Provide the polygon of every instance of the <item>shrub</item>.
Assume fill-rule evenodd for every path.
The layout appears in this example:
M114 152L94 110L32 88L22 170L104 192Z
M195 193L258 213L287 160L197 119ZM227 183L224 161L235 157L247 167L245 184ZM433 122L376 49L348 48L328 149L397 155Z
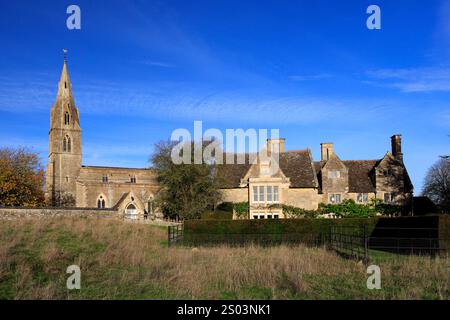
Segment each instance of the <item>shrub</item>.
M319 206L319 210L322 214L333 213L338 217L347 218L367 218L374 217L378 214L383 215L394 216L399 215L402 211L402 206L384 203L381 199L373 199L367 204L357 204L354 200L346 199L342 203L338 204L327 204L321 203Z
M233 212L233 203L231 202L224 202L222 203L217 206L217 210L225 211L229 212Z
M237 217L240 218L244 218L247 216L248 218L249 210L249 203L247 202L240 202L238 203L234 203L233 206L234 212L235 212Z
M287 218L314 218L318 217L319 213L317 210L308 210L288 205L282 205L283 213Z

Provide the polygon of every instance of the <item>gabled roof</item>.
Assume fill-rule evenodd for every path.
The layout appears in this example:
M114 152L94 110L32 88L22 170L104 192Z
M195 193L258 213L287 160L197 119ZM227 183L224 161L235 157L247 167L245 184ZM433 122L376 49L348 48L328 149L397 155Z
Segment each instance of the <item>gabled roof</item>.
M372 173L379 160L345 160L343 162L348 169L349 188L349 192L357 192L368 193L375 192L375 185L372 179Z
M389 161L388 163L394 163L398 165L400 165L404 167L403 176L404 188L404 192L413 192L414 188L406 168L406 166L404 166L403 161L397 159L393 156L391 152L388 151L385 155L376 165L376 166L380 166Z
M412 182L407 171L406 167L405 166L404 175L404 192L413 192L414 187L413 186Z
M280 154L280 168L286 176L290 179L291 183L290 188L318 188L317 178L313 164L312 157L309 149L305 149L307 150L290 151Z
M131 192L127 192L125 193L124 193L113 207L113 209L117 210L122 203L128 196L130 193Z
M279 162L280 168L284 175L290 179L291 183L290 188L317 188L318 186L317 179L313 165L312 158L310 151L307 149L305 150L291 151L285 152L280 154ZM240 186L241 178L242 180L251 167L248 154L245 154L246 160L245 164L225 164L220 167L221 174L229 182L223 187L228 188L236 188Z
M252 163L249 163L249 158L250 160L249 154L245 154L245 164L237 164L237 155L234 155L234 163L232 164L226 163L225 154L223 160L224 164L219 166L220 173L221 177L225 180L223 187L226 188L236 188L240 186L241 179L243 179L246 174L251 167Z
M349 187L349 192L361 192L366 193L375 192L375 185L372 179L372 173L374 169L380 160L341 160L343 164L347 167L348 171ZM326 163L326 161L315 161L314 164L317 173L320 174L320 172Z

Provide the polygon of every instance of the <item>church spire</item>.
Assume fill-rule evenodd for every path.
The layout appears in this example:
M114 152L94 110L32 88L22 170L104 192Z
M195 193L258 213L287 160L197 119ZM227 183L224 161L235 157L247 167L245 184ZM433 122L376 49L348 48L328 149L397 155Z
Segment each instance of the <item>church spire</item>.
M67 50L64 50L64 61L60 79L58 85L58 92L50 113L49 152L46 174L46 195L52 204L57 205L61 205L61 201L66 198L71 200L75 198L77 190L77 180L81 168L82 158L81 131L79 120L79 113L74 101L72 90L72 86L67 67ZM75 205L74 202L69 205Z
M67 50L63 48L64 56L64 62L58 87L58 96L65 98L72 98L72 88L68 72L67 65Z
M72 91L72 84L69 75L67 65L67 51L68 50L64 49L64 60L62 69L60 79L58 83L58 90L55 103L52 109L51 116L51 127L60 127L63 123L67 122L71 125L78 126L79 124L79 118L78 111L75 105L74 97ZM66 118L69 118L71 121L67 121Z

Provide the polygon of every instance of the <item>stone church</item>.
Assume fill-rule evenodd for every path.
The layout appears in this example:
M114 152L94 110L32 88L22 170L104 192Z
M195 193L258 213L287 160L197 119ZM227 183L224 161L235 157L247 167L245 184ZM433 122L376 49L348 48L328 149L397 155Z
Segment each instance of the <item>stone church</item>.
M253 162L248 161L244 164L225 164L219 168L228 179L221 190L223 202L249 202L250 211L247 218L256 219L268 219L285 218L280 205L284 204L312 210L317 209L320 203L339 203L346 199L352 199L358 203L368 203L373 197L385 202L404 205L407 210L411 207L413 187L404 163L400 135L392 135L391 140L391 150L379 159L363 160L341 160L334 150L333 143L321 143L321 161L314 161L310 149L290 151L284 150L285 139L268 139L266 149L272 151L275 145L279 153L276 173L270 170L274 160L264 161L257 157ZM55 103L51 108L49 139L49 151L46 175L46 195L48 200L55 205L62 204L88 208L113 208L126 218L133 219L161 216L154 203L159 187L152 169L87 166L82 165L82 131L80 125L80 115L75 103L67 67L67 59L64 62Z
M67 67L67 61L65 58L57 92L56 101L52 107L50 116L49 149L48 162L46 172L46 196L53 205L61 205L92 208L115 208L120 213L131 219L141 218L145 215L153 216L157 214L153 204L158 187L155 181L153 172L149 169L125 168L93 166L82 166L82 131L80 125L80 116L73 97L71 83Z

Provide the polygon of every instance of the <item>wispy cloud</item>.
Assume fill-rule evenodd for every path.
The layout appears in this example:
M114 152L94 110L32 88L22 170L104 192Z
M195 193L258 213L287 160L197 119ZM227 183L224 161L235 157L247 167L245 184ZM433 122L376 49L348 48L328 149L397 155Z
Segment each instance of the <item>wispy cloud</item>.
M394 69L383 69L368 71L367 76L373 80L369 81L365 81L365 83L381 86L385 86L397 88L404 92L430 92L439 91L450 92L450 67L428 67L426 68Z
M322 74L304 75L292 75L288 77L290 80L295 81L306 81L319 80L328 79L333 77L333 75L326 73L320 73Z
M18 81L10 79L0 79L0 110L16 112L22 112L34 110L34 111L41 110L48 110L50 106L54 101L56 94L56 84L52 85L48 84L51 82L39 81L29 81L31 80Z
M142 61L141 63L148 66L158 67L165 68L174 68L175 66L175 65L170 63L158 61Z
M76 100L81 112L85 114L137 114L141 117L151 118L166 121L190 121L194 120L215 121L223 123L275 124L307 124L322 123L328 121L335 123L348 121L349 119L370 121L378 117L378 113L371 114L371 110L376 110L381 105L393 105L393 103L380 100L340 99L299 96L277 92L257 92L250 90L218 90L212 87L194 86L189 84L159 83L154 83L144 87L140 86L132 87L110 87L99 90L86 90L80 87Z
M254 125L264 125L317 124L329 121L336 123L348 122L350 118L354 121L371 121L380 117L379 108L393 108L397 106L395 102L378 99L366 99L340 98L297 95L291 92L283 92L269 87L265 90L247 89L225 89L219 90L213 86L202 85L194 83L166 82L150 82L146 85L129 83L125 84L89 80L74 88L75 101L80 110L81 114L88 115L106 114L111 115L138 115L142 117L168 122L173 121L191 121L195 120L212 121L223 123L244 123ZM29 85L24 87L19 84L10 83L10 87L6 89L0 87L0 110L14 111L20 113L32 111L47 112L55 99L56 87L41 82L37 89L31 90Z

